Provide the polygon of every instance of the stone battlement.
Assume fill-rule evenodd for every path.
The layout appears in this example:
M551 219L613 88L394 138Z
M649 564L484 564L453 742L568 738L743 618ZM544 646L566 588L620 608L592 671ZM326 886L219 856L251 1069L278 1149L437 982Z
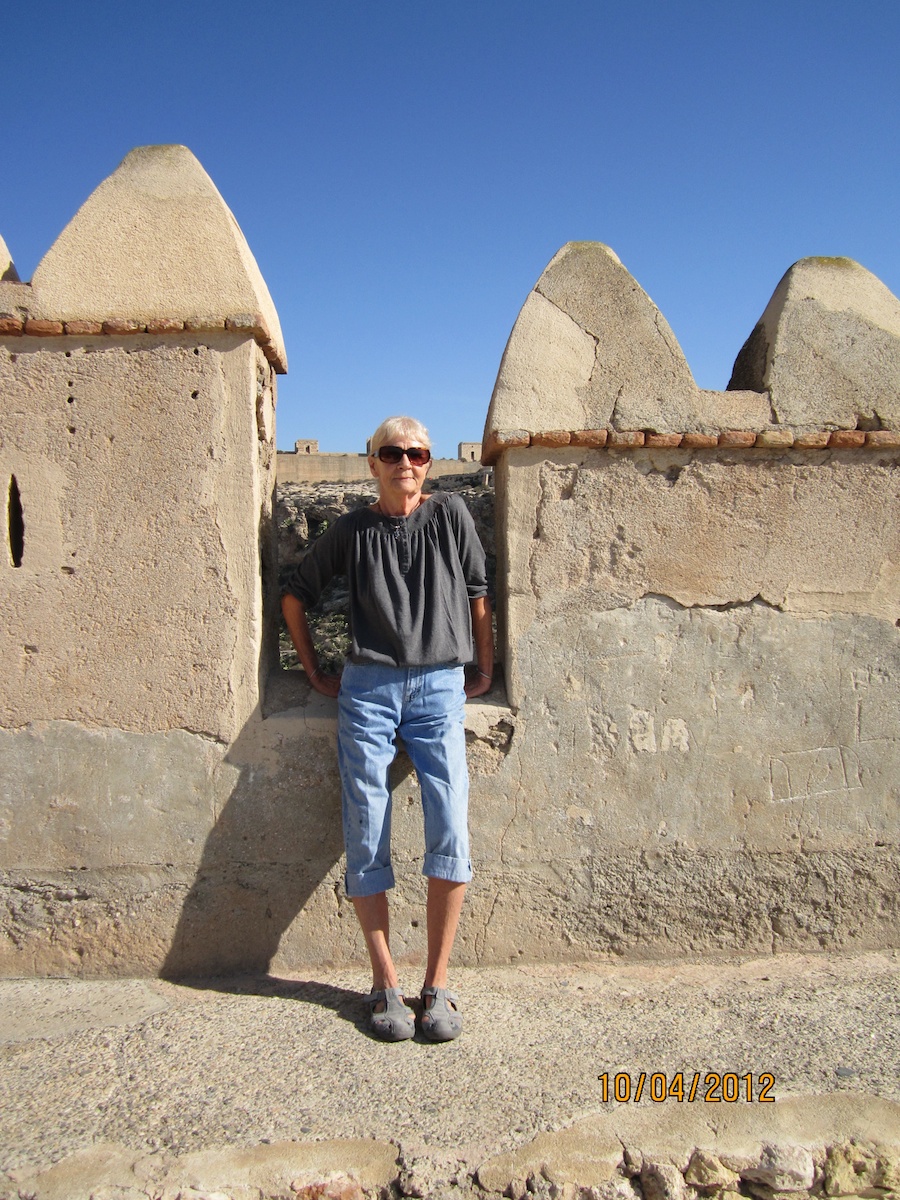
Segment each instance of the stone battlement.
M900 744L894 716L900 708L900 303L870 272L846 259L804 259L787 272L738 356L728 390L700 390L664 317L614 254L599 243L569 243L549 262L513 325L488 410L482 449L495 474L499 660L495 692L466 706L474 875L457 944L459 962L484 965L900 947ZM275 519L275 374L287 368L277 314L247 244L213 183L184 146L135 149L83 205L25 285L0 246L0 493L6 497L0 577L0 971L7 974L218 973L358 962L360 938L343 894L334 702L311 692L302 672L279 671ZM392 896L392 945L399 961L421 960L418 786L402 754L392 768L397 887ZM367 464L363 456L315 455L310 441L284 461ZM476 444L467 442L455 469L471 471Z
M127 155L116 171L92 193L41 260L30 283L20 282L4 243L0 242L0 336L58 337L125 336L146 333L156 336L226 330L254 337L277 372L286 373L287 362L279 320L265 283L235 219L204 169L185 146L141 146Z

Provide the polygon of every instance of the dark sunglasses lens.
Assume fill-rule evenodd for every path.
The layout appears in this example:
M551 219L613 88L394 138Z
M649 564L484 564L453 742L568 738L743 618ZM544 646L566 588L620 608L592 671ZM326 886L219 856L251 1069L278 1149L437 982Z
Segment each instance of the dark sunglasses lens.
M420 447L412 447L405 450L395 446L381 446L377 453L379 460L390 465L394 465L400 462L405 454L411 464L422 465L430 462L431 454L429 449Z

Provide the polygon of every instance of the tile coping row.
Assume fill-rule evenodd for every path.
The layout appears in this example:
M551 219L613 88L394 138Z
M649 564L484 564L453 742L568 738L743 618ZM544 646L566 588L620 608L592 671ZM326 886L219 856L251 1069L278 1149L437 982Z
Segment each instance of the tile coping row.
M236 314L230 317L159 318L144 320L117 318L102 320L58 320L29 318L0 313L0 336L20 337L25 336L50 338L64 336L90 337L97 336L126 336L144 334L160 335L187 332L195 333L215 332L225 330L253 336L260 345L268 360L277 367L281 365L281 358L260 314Z
M507 450L532 446L551 448L573 447L623 450L640 448L727 449L751 448L808 450L866 448L900 448L900 430L873 430L847 429L795 432L787 427L760 431L734 430L706 433L696 431L663 433L644 430L626 431L603 429L572 431L556 430L532 433L521 430L492 432L485 438L482 460L485 465L492 465Z

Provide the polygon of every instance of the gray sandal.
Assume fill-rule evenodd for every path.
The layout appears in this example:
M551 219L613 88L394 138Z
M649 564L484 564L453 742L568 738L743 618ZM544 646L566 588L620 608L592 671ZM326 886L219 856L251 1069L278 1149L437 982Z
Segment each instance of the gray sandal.
M373 1034L382 1040L395 1042L412 1038L415 1033L415 1017L413 1011L405 1004L400 988L388 988L380 990L373 990L366 998L369 1014L369 1027ZM385 1005L383 1011L376 1011L376 1006L381 1003Z
M452 1040L460 1036L462 1028L462 1016L458 1010L459 1004L457 995L444 988L430 986L422 989L421 995L423 1007L421 1022L421 1032L429 1041L444 1042ZM425 1002L429 999L432 1001L430 1005Z

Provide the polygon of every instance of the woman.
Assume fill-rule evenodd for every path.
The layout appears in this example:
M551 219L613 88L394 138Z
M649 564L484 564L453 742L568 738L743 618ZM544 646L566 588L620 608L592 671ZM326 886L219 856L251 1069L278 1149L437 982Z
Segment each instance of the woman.
M419 777L425 819L428 955L422 996L421 1032L432 1041L448 1041L460 1035L462 1023L456 996L447 990L448 965L471 867L469 860L467 821L468 788L463 713L465 697L483 694L492 686L493 646L484 554L466 505L453 494L422 494L431 459L427 429L411 417L392 417L381 423L370 441L369 468L378 482L379 498L372 506L345 514L318 539L287 582L282 602L285 620L304 669L316 691L339 699L338 749L347 868L345 881L364 935L374 977L368 1001L371 1031L385 1040L402 1040L415 1034L414 1012L404 1001L390 951L387 891L395 884L390 859L390 795L388 776L398 731ZM304 612L334 575L347 575L350 591L351 652L340 677L325 674L319 666ZM465 684L463 666L476 658L476 674Z

